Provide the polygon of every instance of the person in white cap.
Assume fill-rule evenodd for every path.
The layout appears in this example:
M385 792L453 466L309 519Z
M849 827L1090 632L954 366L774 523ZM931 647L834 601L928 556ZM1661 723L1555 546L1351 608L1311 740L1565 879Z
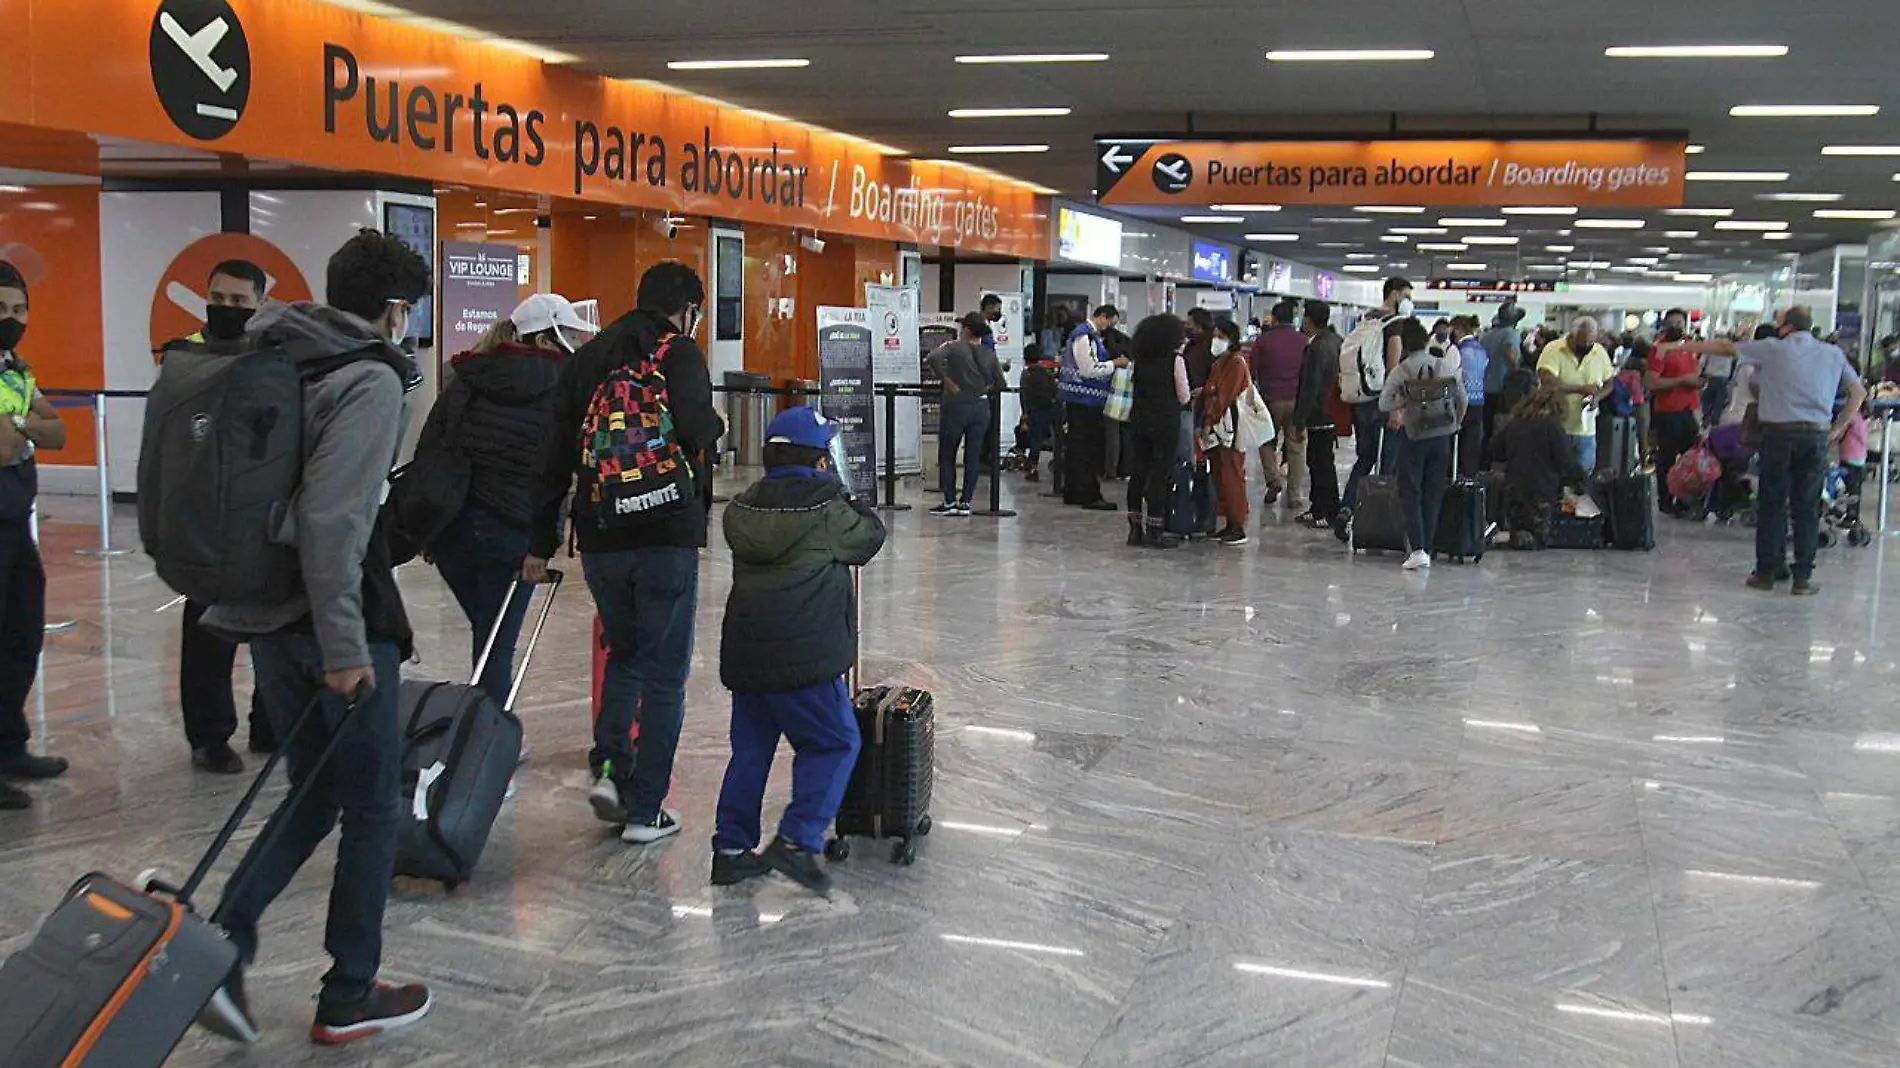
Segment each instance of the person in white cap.
M558 294L540 293L523 300L508 319L494 324L473 348L450 359L451 378L430 413L418 443L415 460L393 494L400 526L414 551L432 560L472 625L471 657L478 659L527 554L540 459L554 431L553 406L562 363L599 329L580 316L571 302ZM517 596L509 609L479 684L499 704L504 704L512 684L513 653L529 599Z

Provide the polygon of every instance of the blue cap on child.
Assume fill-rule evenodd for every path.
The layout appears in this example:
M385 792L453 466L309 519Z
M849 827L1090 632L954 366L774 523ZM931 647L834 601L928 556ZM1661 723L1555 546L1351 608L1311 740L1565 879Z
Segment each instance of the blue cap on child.
M765 440L767 444L779 443L820 450L827 450L840 428L838 423L826 419L813 407L799 406L786 409L775 417L766 430Z

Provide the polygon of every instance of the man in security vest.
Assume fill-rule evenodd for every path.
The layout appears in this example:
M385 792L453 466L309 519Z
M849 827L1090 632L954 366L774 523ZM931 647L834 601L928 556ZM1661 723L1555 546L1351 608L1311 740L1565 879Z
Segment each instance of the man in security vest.
M1127 365L1127 358L1110 359L1101 334L1115 325L1121 318L1118 308L1105 304L1097 308L1088 320L1074 328L1063 347L1058 376L1058 391L1066 410L1064 503L1098 511L1114 511L1117 507L1104 499L1100 488L1107 428L1104 414L1114 370Z

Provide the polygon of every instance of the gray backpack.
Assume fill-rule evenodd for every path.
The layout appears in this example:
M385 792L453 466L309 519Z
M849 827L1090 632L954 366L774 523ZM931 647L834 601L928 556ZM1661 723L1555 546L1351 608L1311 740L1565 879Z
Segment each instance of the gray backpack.
M1463 387L1457 376L1435 375L1431 377L1415 379L1406 384L1404 403L1411 417L1409 421L1418 432L1431 432L1454 426L1458 423L1457 396ZM1441 369L1442 357L1433 360L1434 371Z
M286 603L301 591L301 569L291 521L292 503L300 485L303 463L303 393L306 382L365 354L320 351L310 342L265 343L249 338L233 343L177 342L165 352L158 378L147 400L137 478L137 502L140 536L162 582L193 601L209 606L266 606Z

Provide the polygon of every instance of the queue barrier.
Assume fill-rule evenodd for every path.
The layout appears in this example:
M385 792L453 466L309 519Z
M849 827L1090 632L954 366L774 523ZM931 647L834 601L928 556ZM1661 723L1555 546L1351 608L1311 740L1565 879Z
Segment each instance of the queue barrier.
M97 547L82 547L75 552L83 556L110 557L126 555L132 550L113 547L111 532L111 496L109 434L106 405L108 399L145 399L150 392L139 390L87 390L44 388L40 391L54 408L90 407L93 414L97 480L99 541Z

